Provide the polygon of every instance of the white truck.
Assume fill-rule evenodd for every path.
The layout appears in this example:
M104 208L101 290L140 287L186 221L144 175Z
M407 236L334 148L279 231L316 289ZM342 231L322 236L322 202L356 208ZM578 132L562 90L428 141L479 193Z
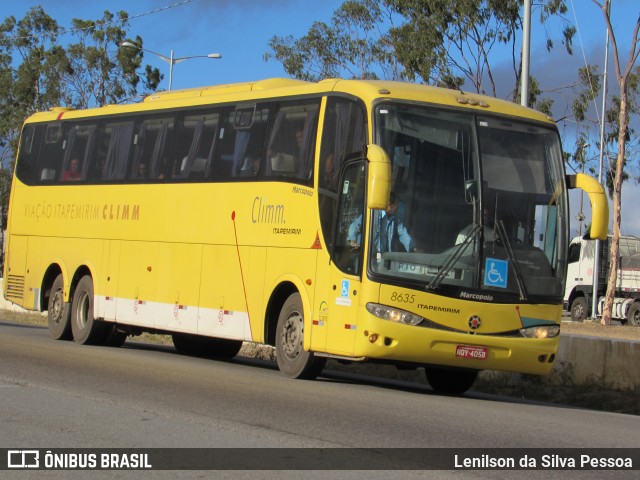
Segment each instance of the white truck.
M593 282L594 264L596 241L577 236L570 242L566 284L563 307L570 312L572 320L581 321L592 316ZM616 289L612 317L624 323L635 326L640 326L640 238L633 236L621 236L619 253L620 257L619 268L617 274ZM608 278L611 236L605 241L600 242L599 264L597 268L598 281L597 286L597 295L598 301L597 316L601 316Z

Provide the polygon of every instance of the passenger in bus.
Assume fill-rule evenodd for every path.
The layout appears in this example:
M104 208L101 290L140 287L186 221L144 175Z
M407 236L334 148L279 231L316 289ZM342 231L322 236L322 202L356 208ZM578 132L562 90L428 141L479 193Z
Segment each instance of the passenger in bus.
M485 242L494 240L494 230L493 226L490 226L489 212L489 208L483 208L483 228L484 240ZM459 232L456 238L455 245L458 245L463 243L471 233L475 225L473 222Z
M146 163L142 162L138 164L138 170L136 176L137 179L146 179L148 175Z
M404 223L403 213L404 209L402 203L394 192L391 191L389 203L385 210L375 210L376 223L379 227L374 239L376 251L381 253L388 252L417 252L414 241ZM359 248L361 243L362 215L359 215L351 224L348 231L347 241L352 248Z
M330 152L325 159L321 177L320 182L321 187L333 190L335 188L336 176L334 169L334 156L333 152Z
M65 181L77 181L82 179L82 174L79 167L80 164L78 158L71 158L68 169L63 173L62 180Z
M294 153L294 157L298 159L301 157L303 145L304 137L303 130L301 127L296 129L295 135L296 139L296 152Z
M240 172L240 177L255 177L258 175L260 164L260 155L256 152L250 152L245 158L243 162L243 166Z

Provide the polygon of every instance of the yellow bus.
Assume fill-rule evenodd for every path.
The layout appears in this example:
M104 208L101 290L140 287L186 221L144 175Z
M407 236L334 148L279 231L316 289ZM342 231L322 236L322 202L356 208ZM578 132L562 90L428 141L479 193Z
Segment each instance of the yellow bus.
M314 84L285 78L152 94L140 103L76 111L58 107L27 118L22 132L10 198L4 288L5 298L29 310L48 311L49 330L53 339L72 339L81 344L122 345L127 337L145 331L171 334L178 351L215 357L234 357L244 341L274 345L280 371L293 378L315 378L328 357L348 361L381 361L405 367L425 367L428 383L437 391L462 393L472 386L479 370L489 369L546 375L552 368L558 345L569 237L568 187L587 189L593 206L592 237L605 238L608 210L602 187L588 175L565 176L559 135L553 122L545 115L498 99L407 83L329 79Z

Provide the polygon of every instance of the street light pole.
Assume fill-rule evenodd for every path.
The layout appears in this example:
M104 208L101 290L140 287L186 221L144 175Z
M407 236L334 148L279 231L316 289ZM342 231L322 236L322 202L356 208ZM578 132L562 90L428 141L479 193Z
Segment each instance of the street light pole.
M122 47L133 48L150 53L156 56L169 64L169 82L168 91L171 91L172 87L173 72L173 68L175 64L193 58L207 58L218 59L222 58L222 55L218 53L213 53L206 55L200 55L190 56L175 58L173 49L170 51L170 55L169 57L147 49L141 47L131 42L126 41L121 44Z

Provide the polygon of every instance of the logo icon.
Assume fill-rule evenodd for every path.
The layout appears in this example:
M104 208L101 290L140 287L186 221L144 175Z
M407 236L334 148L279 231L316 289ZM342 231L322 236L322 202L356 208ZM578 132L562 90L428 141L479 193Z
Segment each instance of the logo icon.
M485 266L484 285L492 287L507 288L507 283L508 261L492 258L487 258Z
M7 467L19 469L20 468L39 468L39 450L8 450L7 455Z
M470 329L474 330L478 329L481 325L481 319L479 316L475 315L469 318L468 324Z
M342 280L341 291L341 296L344 297L349 297L349 294L350 284L349 280Z

